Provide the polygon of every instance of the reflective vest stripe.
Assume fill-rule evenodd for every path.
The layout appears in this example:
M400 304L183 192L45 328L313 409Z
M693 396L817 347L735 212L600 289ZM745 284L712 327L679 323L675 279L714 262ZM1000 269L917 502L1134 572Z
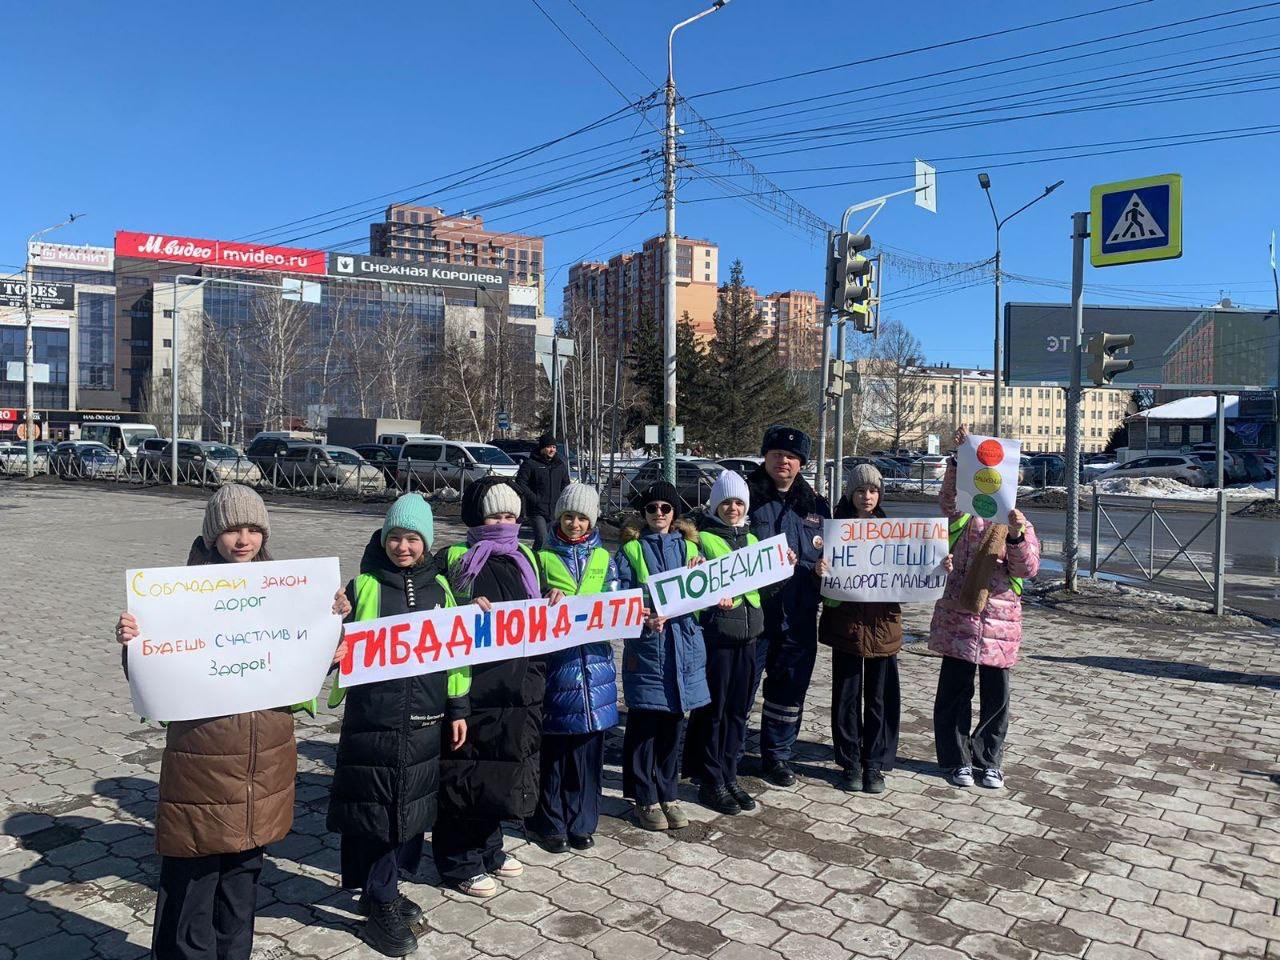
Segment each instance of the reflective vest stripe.
M953 551L957 542L972 518L971 514L962 514L952 521L949 528L949 549ZM1010 576L1010 584L1016 596L1022 596L1024 587L1024 578Z
M640 539L635 539L623 544L622 551L628 560L639 584L645 584L649 578L649 572ZM686 560L691 561L698 556L698 548L692 541L685 539Z
M356 602L354 608L353 622L377 619L380 615L380 582L371 574L360 574L355 581ZM470 667L450 669L447 673L447 697L454 698L464 696L469 692L471 684ZM328 702L330 709L341 705L347 691L340 686L340 673L335 673ZM451 588L446 578L437 575L436 580L445 594L445 607L452 607L456 605Z
M704 556L710 560L726 555L732 551L728 543L719 535L703 531L700 536ZM744 599L751 607L760 608L761 604L761 598L758 590L752 590L734 599L734 608L740 607ZM759 539L753 534L748 533L747 538L747 545L755 545Z
M582 594L586 595L604 592L610 559L608 552L604 548L596 547L591 552L580 584L576 581L561 556L552 550L543 550L538 552L538 558L547 586L561 590L566 596Z

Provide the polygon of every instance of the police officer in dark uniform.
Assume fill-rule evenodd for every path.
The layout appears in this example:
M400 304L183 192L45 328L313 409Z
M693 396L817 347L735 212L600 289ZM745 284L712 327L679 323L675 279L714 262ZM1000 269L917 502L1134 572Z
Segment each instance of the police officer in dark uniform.
M817 654L817 616L820 603L819 583L813 571L822 554L822 524L832 515L827 500L817 494L800 473L810 454L810 438L794 427L772 426L766 431L760 451L766 462L748 477L751 499L750 519L752 532L761 540L783 533L795 555L797 568L793 576L764 595L765 633L758 647L756 685L762 672L764 698L761 729L761 755L764 777L777 786L792 786L796 780L790 763Z

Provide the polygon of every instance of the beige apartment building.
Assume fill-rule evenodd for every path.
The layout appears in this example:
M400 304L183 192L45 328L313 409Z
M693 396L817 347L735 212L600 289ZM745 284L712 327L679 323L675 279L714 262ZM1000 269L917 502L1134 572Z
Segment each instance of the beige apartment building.
M776 337L781 365L789 371L810 371L820 368L822 345L821 305L819 296L812 291L792 290L761 295L751 289L755 304L764 322L764 335L771 338Z
M903 390L911 409L902 414L905 445L922 447L928 434L940 434L945 448L948 442L947 433L963 422L974 433L992 433L993 413L993 378L991 370L942 366L916 368ZM1019 440L1025 452L1062 452L1066 446L1066 393L1061 387L1002 386L1002 437ZM1085 389L1082 411L1081 449L1087 453L1102 452L1113 429L1122 423L1131 409L1130 391L1122 389ZM857 366L864 389L863 403L871 403L876 391L864 390L868 379L876 376L873 361L858 361ZM865 419L884 419L868 409Z

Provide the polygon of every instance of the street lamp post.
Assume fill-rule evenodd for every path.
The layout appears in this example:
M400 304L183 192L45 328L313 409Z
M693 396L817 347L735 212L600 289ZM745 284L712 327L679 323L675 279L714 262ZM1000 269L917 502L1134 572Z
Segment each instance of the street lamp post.
M664 142L664 192L666 223L664 243L664 301L663 336L664 376L663 455L663 472L665 480L674 484L676 477L676 452L675 431L677 418L676 367L677 317L676 313L677 261L676 238L676 92L673 63L673 43L677 31L721 9L730 0L717 0L711 7L675 25L670 31L668 41L668 71L665 89L666 119Z
M69 224L80 218L84 214L71 214L65 221L38 231L28 237L25 273L24 313L25 329L24 370L26 430L26 476L31 479L34 475L34 349L32 299L31 293L34 273L30 246L40 237Z
M992 433L999 437L1001 430L1001 382L1003 358L1002 351L1001 309L1002 287L1002 253L1000 235L1003 226L1023 211L1049 195L1064 183L1062 179L1046 187L1043 192L1003 219L998 216L992 199L990 178L986 172L978 174L978 181L986 196L991 210L995 227L995 253L994 260L995 290L993 370L993 410Z

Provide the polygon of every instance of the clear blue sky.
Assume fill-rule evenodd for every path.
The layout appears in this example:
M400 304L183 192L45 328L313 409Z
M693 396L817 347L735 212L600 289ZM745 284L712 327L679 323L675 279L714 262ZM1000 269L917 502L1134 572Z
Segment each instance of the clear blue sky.
M546 233L549 269L634 246L663 228L660 208L634 218L657 194L643 150L658 148L659 111L627 114L604 127L503 167L503 175L442 192L451 174L577 129L617 110L625 102L529 0L471 4L406 2L277 4L233 2L213 6L89 3L25 4L9 9L0 43L0 80L11 96L1 166L6 197L0 272L22 263L24 236L74 210L89 215L57 236L68 242L109 243L115 229L154 230L223 240L246 237L338 249L367 249L367 225L391 196L481 212L495 228ZM1141 141L1260 126L1278 132L1280 5L1160 30L1153 26L1223 13L1250 3L1159 0L1073 21L713 95L697 94L1122 4L1127 0L882 4L764 0L736 0L682 33L677 44L677 82L698 112L805 206L830 221L849 203L909 185L912 157L935 160L941 172L936 216L895 199L871 228L876 242L935 261L980 262L993 252L992 223L972 167L989 168L1002 215L1062 177L1067 185L1005 228L1006 270L1062 284L1070 278L1069 213L1085 208L1090 184L1169 171L1184 174L1186 253L1181 261L1088 272L1091 303L1209 303L1221 294L1264 307L1273 301L1265 246L1280 217L1277 135L1162 147ZM759 289L821 287L820 251L813 241L741 199L724 199L720 184L751 182L706 178L738 172L707 153L696 127L686 135L696 171L686 172L679 230L720 243L722 280L736 256ZM687 0L538 0L627 97L640 98L663 79L667 29L706 4ZM990 363L991 283L957 289L968 277L922 286L931 277L898 268L887 277L885 313L909 324L934 362ZM1258 92L1086 112L1078 108L1107 102L1242 91ZM1008 299L1064 301L1061 287L1009 283ZM511 203L512 195L585 175L598 175L548 195ZM564 269L549 284L548 309L557 311ZM291 223L348 204L351 208L319 221ZM1144 152L1095 155L1137 141ZM1053 162L1001 167L1045 155ZM1169 40L1231 23L1243 26Z

